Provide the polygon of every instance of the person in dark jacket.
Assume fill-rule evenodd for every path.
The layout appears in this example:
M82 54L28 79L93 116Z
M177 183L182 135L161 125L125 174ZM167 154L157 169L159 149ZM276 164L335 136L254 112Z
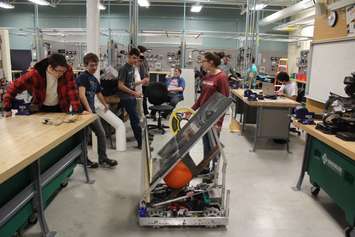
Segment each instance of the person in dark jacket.
M67 63L65 57L59 54L53 54L48 57L35 64L34 67L17 79L11 82L4 97L4 105L5 117L9 117L13 114L11 113L12 103L16 96L24 91L28 91L32 98L31 105L38 107L39 111L46 112L81 112L81 107L77 89L75 84L73 70Z

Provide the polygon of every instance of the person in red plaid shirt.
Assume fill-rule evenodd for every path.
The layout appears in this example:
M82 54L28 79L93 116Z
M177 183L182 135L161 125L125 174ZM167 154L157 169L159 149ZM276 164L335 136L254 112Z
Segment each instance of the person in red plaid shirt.
M4 105L5 117L8 117L12 115L11 111L13 99L20 93L27 90L32 97L32 105L37 106L40 112L81 112L81 106L72 68L68 65L64 56L59 54L53 54L48 57L35 64L30 70L10 84L4 97ZM69 111L71 106L73 111Z

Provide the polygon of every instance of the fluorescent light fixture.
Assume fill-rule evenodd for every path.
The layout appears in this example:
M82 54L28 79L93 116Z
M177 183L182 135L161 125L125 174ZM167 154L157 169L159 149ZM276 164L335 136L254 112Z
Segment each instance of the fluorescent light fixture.
M302 17L301 17L280 25L273 28L273 30L280 31L293 31L301 27L308 25L312 25L314 24L315 12L315 8L310 8L310 9L303 11L303 13Z
M198 13L202 10L202 5L198 4L194 5L191 7L191 12Z
M254 7L251 8L252 11L256 10L254 11L259 11L263 9L267 6L267 4L259 3L261 4L256 4L254 9Z
M100 11L101 10L106 10L106 6L100 2L98 7Z
M27 0L35 4L45 6L49 6L50 4L48 1L44 0Z
M14 6L6 2L2 2L1 0L0 4L0 8L9 9L14 9Z
M355 0L338 0L340 1L336 1L333 3L328 5L328 10L332 10L333 11L338 9L343 8L350 5L355 4Z
M138 5L142 7L147 7L147 9L150 5L150 2L147 0L138 0Z
M283 9L264 18L259 22L259 25L264 26L281 20L299 13L304 10L310 8L314 6L314 4L313 0L304 0L302 1L297 3L289 7Z

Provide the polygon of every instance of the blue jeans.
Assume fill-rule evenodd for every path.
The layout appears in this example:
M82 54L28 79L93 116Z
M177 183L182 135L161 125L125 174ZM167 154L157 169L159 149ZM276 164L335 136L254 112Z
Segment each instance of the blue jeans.
M178 94L170 93L168 95L170 104L169 102L169 104L175 108L178 103L184 99Z
M140 124L139 115L138 115L136 107L137 107L137 103L136 98L122 98L120 102L122 106L127 112L129 116L131 126L136 140L137 140L138 146L141 146L142 144L142 130Z

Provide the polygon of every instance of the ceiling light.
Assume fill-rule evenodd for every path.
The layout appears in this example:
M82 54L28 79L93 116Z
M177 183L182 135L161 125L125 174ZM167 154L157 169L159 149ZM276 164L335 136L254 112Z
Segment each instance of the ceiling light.
M50 4L48 1L44 0L27 0L38 5L47 6L51 5Z
M198 4L194 5L191 7L191 12L198 13L202 10L202 5Z
M138 0L138 5L142 7L147 7L147 9L150 5L149 1L147 0Z
M293 5L283 9L266 17L259 21L259 25L264 26L281 20L294 15L300 13L304 10L310 8L314 6L314 4L313 0L304 0L302 1L297 3Z
M0 8L9 9L14 9L14 6L10 4L7 2L0 2Z
M338 9L343 8L350 5L354 4L355 2L354 0L340 0L328 5L328 10L332 10L333 11Z
M314 24L315 13L315 9L313 8L311 8L311 9L303 11L302 15L303 16L288 22L280 25L273 28L273 30L280 31L290 31L295 30L306 25L310 25Z
M259 11L263 9L268 5L266 4L260 3L262 4L256 4L254 9L254 7L251 8L252 11L256 10L254 11Z
M100 2L98 7L100 11L101 10L106 10L106 6Z

